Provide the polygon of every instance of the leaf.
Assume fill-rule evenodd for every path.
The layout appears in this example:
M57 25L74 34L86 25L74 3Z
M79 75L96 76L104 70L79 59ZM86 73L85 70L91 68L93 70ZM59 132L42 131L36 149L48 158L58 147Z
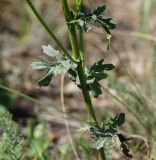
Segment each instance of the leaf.
M89 72L86 68L85 72L87 87L90 94L92 96L95 98L98 98L102 93L101 87L99 83L99 81L103 80L103 79L107 78L108 75L103 71L108 71L114 68L114 67L116 67L111 64L103 64L104 60L105 59L102 59L100 60L94 64L93 64L89 70ZM68 70L68 72L72 81L76 83L76 84L81 90L81 86L80 83L76 69L76 68L73 67Z
M115 120L118 126L120 126L124 124L125 120L125 114L123 113L121 113L115 117Z
M86 20L85 19L87 18L82 19L84 18L76 20L72 20L69 24L77 24L78 28L81 28L86 32L90 31L92 29L88 24Z
M105 30L107 34L111 34L110 30L112 30L116 28L116 25L113 21L112 23L112 18L109 18L97 17L97 19L95 19L95 23L96 22L101 25L104 30Z
M73 66L70 61L71 60L69 60L64 56L60 56L56 59L58 59L57 63L58 61L58 65L55 67L53 72L55 76L59 74L62 75L66 74L67 71Z
M50 83L53 76L53 70L52 68L49 72L48 70L48 74L46 75L41 79L37 81L37 84L40 86L48 86Z
M51 62L41 57L41 59L40 57L41 61L35 62L32 63L31 66L34 70L39 70L48 69L57 65L59 64L57 63Z
M104 60L105 59L102 59L92 65L89 70L89 72L88 70L86 74L87 81L87 85L90 92L91 96L94 96L96 98L100 97L98 96L102 94L101 85L100 87L99 81L103 80L103 79L107 78L108 75L104 72L107 71L108 71L114 68L114 67L116 67L111 64L103 64Z
M93 79L94 78L99 81L103 80L103 79L107 78L108 75L106 73L100 72L93 72L92 74L88 76L88 79Z
M90 28L86 21L82 20L79 20L78 22L78 26L81 28L86 32L87 32L92 29L91 26Z
M102 93L100 85L97 80L94 80L92 83L88 84L89 89L91 96L95 97L93 98L98 98L100 94L101 96Z
M101 72L105 70L108 71L113 69L116 67L112 64L103 64L104 60L105 59L102 59L100 60L94 64L93 65L90 69L89 72L93 72L91 71L96 72Z
M113 21L112 23L112 18L104 18L102 19L101 19L103 23L105 23L109 29L115 29L116 27L116 25Z
M42 48L44 53L51 57L56 57L60 54L59 51L58 51L54 49L49 45L47 46L43 45Z
M75 82L76 85L80 88L81 88L80 83L78 76L78 74L75 67L71 67L68 71L70 79L74 82Z
M105 10L106 9L106 5L101 5L103 6L98 6L98 7L95 11L91 12L97 16L101 15Z
M112 139L113 137L117 135L118 129L118 127L122 125L125 121L125 114L123 113L121 113L119 114L113 118L112 117L109 121L105 122L104 126L102 127L99 126L95 123L91 123L90 130L92 134L93 138L96 142L94 146L99 150L100 149L104 146L104 143L108 140Z
M86 32L90 31L89 22L94 21L96 23L100 24L101 27L105 30L107 34L111 34L110 30L115 29L116 25L113 21L112 23L112 18L105 18L104 19L103 14L106 9L106 5L101 5L103 6L98 6L97 9L93 10L88 10L87 12L84 6L82 10L79 9L79 13L77 12L76 16L73 18L69 24L74 24L81 28Z
M31 65L33 69L39 70L44 69L48 69L49 67L49 65L45 64L44 63L40 61L41 62L33 62Z
M78 75L77 74L76 70L71 68L68 70L68 71L70 78L72 81L76 82L76 79Z
M103 148L104 145L106 141L107 140L103 138L99 138L101 139L98 139L96 143L95 142L94 146L97 150L101 150L99 149Z
M72 69L74 65L75 66L67 57L63 55L58 51L57 51L54 49L49 45L47 46L42 46L43 50L44 53L51 57L56 57L55 61L53 62L47 60L43 58L41 58L41 60L37 62L33 62L31 65L33 69L40 70L46 70L47 73L46 74L43 78L37 81L37 84L40 86L47 86L49 85L51 81L53 76L62 75L66 74L71 67Z

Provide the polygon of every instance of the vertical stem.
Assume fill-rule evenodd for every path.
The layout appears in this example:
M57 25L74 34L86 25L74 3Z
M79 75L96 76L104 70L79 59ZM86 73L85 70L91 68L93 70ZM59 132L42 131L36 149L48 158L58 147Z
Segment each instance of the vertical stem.
M105 153L103 148L101 148L98 152L98 160L106 160L106 158Z
M83 31L80 27L79 35L80 47L80 56L83 63L83 67L85 65L85 61L84 52L84 40L82 39L84 39L83 35Z
M89 116L89 120L92 121L92 120L96 122L97 122L96 117L94 112L93 107L89 93L89 92L86 85L86 78L84 72L82 61L80 60L79 64L78 65L77 70L79 78L81 85L83 95L87 109ZM78 43L77 38L75 27L74 25L69 25L70 19L71 19L70 17L70 13L69 8L67 2L67 0L61 0L61 2L64 13L67 23L67 24L69 31L70 39L72 47L73 55L73 57L77 60L82 57L80 57L80 56Z
M64 17L65 15L67 25L68 27L70 39L71 43L72 42L71 44L73 53L73 57L76 59L80 58L79 52L79 48L77 40L76 31L74 25L70 25L69 23L71 19L71 15L68 5L67 0L61 0L62 7L64 12Z
M94 121L98 124L93 107L91 99L86 83L86 78L83 66L83 62L81 61L81 57L79 48L77 38L75 27L73 24L69 25L70 19L71 21L70 11L68 5L67 0L61 0L62 7L63 9L67 24L69 32L70 38L73 54L74 59L78 60L79 59L80 59L80 63L78 65L77 69L78 75L80 82L83 95L86 106L88 113L89 117L89 121ZM101 160L106 160L105 154L103 148L102 149L98 151L98 159ZM81 38L83 38L82 36L81 34Z

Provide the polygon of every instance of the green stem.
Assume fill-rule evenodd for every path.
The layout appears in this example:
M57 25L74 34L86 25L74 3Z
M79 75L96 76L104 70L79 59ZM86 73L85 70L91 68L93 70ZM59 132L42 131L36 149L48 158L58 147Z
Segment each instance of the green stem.
M29 6L35 15L38 19L42 25L52 38L59 47L63 52L73 63L77 63L70 55L66 50L61 43L57 38L53 32L51 30L43 19L39 14L38 12L31 1L32 0L26 0Z
M83 67L83 63L81 59L83 57L81 57L79 48L77 38L75 27L74 25L69 25L70 19L71 21L70 11L68 5L67 0L61 0L62 7L64 12L64 16L65 16L69 32L71 44L72 46L73 56L77 61L80 57L80 63L78 65L77 69L78 75L80 82L83 95L87 110L89 117L89 121L94 121L98 124L93 107L91 99L86 83L86 79L85 72ZM105 154L103 148L102 149L98 151L99 160L106 160ZM82 36L81 38L83 38Z
M106 158L105 153L103 148L99 150L98 153L98 160L106 160Z
M89 121L95 121L97 123L96 117L95 114L92 103L88 89L86 83L86 75L85 77L82 61L78 66L77 70L81 85L81 87L83 95L87 110L89 117Z
M83 63L83 67L85 65L85 61L84 52L84 40L82 39L84 39L83 35L83 31L84 30L80 29L79 34L80 48L80 56Z
M71 25L69 24L71 19L71 16L67 1L65 0L61 0L62 7L64 12L64 15L66 19L67 27L68 25L70 39L72 43L71 44L73 53L73 57L78 60L80 57L79 52L79 48L77 38L76 31L74 25Z
M61 2L64 13L67 23L67 24L69 31L70 39L72 47L73 55L73 57L77 60L82 57L80 57L80 56L78 43L77 38L75 27L74 25L69 25L70 20L71 20L69 7L68 6L67 0L61 0ZM77 70L81 85L83 95L86 105L89 116L89 120L92 121L92 120L96 122L97 122L93 108L91 100L86 84L86 78L84 73L83 64L82 66L82 62L81 59L78 65Z
M2 84L0 84L0 89L2 89L14 94L15 95L22 97L28 100L37 104L44 105L44 101L43 103L40 101L32 97L28 96L25 94L18 91L14 89L12 89Z

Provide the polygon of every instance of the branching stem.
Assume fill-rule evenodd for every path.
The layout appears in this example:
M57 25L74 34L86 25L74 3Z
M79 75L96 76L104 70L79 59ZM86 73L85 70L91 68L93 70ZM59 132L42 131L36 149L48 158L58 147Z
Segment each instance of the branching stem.
M68 5L67 0L60 0L61 2L62 7L64 12L64 16L65 16L69 32L70 38L73 54L74 59L78 60L79 59L80 59L80 63L78 65L77 69L78 75L80 82L83 95L87 110L89 117L89 121L93 121L98 124L93 107L91 99L86 83L86 78L84 69L82 59L81 60L82 56L80 53L80 50L78 44L76 32L74 24L69 25L69 23L71 20L70 11ZM105 154L103 148L99 150L98 155L98 159L101 160L106 160ZM82 36L81 38L83 38Z
M87 107L87 109L89 116L89 121L93 121L97 122L93 108L91 100L86 84L86 78L84 73L83 64L82 66L82 62L80 59L80 63L78 65L77 70L80 81L83 94L84 99ZM75 27L74 25L68 25L68 22L70 22L70 12L68 7L67 0L61 0L61 2L64 13L67 23L69 31L71 44L73 53L73 57L77 60L81 58L80 55L78 43L77 38Z
M59 41L55 35L51 30L44 20L43 19L39 14L38 12L31 1L32 0L26 0L29 6L35 15L38 19L42 25L52 38L57 45L63 52L73 63L77 63L70 55L67 51L63 46L60 41Z
M73 55L71 56L63 46L60 41L59 41L55 35L48 26L43 19L39 14L35 8L31 0L26 0L31 9L34 13L42 25L46 30L47 31L54 41L67 57L73 62L78 64L77 69L78 75L80 82L83 95L87 110L88 114L88 118L90 122L93 121L98 124L95 114L91 99L87 86L86 82L86 78L84 68L84 59L83 40L83 33L84 32L80 31L80 47L79 45L76 31L75 26L76 25L68 23L71 21L71 13L68 6L67 0L60 0L64 13L65 19L66 17L66 22L68 27L71 45L72 47L72 51ZM98 159L101 160L106 160L104 150L103 148L98 151ZM83 0L81 0L82 2L83 4Z

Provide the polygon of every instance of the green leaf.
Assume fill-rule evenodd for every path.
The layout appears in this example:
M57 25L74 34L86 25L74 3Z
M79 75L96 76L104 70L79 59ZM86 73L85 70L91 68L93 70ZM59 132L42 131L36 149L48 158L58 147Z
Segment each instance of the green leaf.
M71 67L68 71L70 78L72 81L76 82L76 79L78 75L77 74L76 70L72 68Z
M99 81L103 80L103 79L107 78L108 75L104 72L107 71L111 70L116 66L114 66L111 64L103 64L104 60L105 59L102 59L92 65L89 70L86 74L87 82L88 89L91 95L92 96L96 98L100 97L98 96L102 94L101 85L100 87Z
M105 59L102 59L100 60L94 64L92 65L88 72L87 68L85 72L87 82L86 80L88 90L91 96L95 97L93 98L98 98L102 93L101 87L99 83L99 81L103 80L103 79L107 78L108 75L103 71L108 71L114 68L114 67L116 67L111 64L103 64L104 60ZM68 72L72 81L76 83L76 84L81 90L80 80L79 82L78 75L76 70L77 69L73 67L68 70Z
M93 65L89 70L90 74L93 70L93 72L101 72L105 70L108 71L113 69L116 67L112 64L103 64L104 60L105 59L102 59L100 60L94 64Z
M80 88L81 88L80 83L78 76L78 74L76 70L76 67L72 66L74 67L71 67L68 71L70 79Z
M125 114L123 113L121 113L115 117L115 120L118 126L120 126L124 124L125 120Z
M115 29L116 27L116 25L113 21L112 23L112 18L105 18L100 20L110 29Z
M93 79L94 78L99 81L100 81L108 77L109 76L105 73L101 72L92 72L92 74L88 76L88 79Z
M88 84L89 89L91 96L95 97L93 98L98 98L100 94L101 96L102 92L100 85L97 80L94 80L92 83Z
M101 15L105 10L106 9L106 5L101 5L103 6L98 6L98 8L91 13L95 14L97 16Z
M104 18L100 17L96 19L97 24L98 23L103 27L107 34L111 34L110 30L115 29L116 28L116 24L110 20L112 20L112 18Z
M92 134L93 138L96 142L94 146L99 150L100 149L104 146L104 143L108 140L112 139L115 135L116 137L118 132L118 127L122 125L125 121L125 114L123 113L121 113L119 114L113 118L112 118L103 125L103 127L98 126L96 123L91 123L90 130Z
M101 5L103 6L98 6L97 9L93 10L86 11L85 7L80 11L80 8L79 11L81 12L77 13L76 15L71 21L69 24L74 24L81 28L86 32L90 31L89 22L94 21L94 22L99 24L106 32L107 34L111 34L110 30L115 29L116 25L113 21L112 23L112 18L105 18L104 19L103 14L106 9L106 5Z
M41 79L37 81L37 84L40 86L48 86L50 83L53 76L53 67L49 72L48 70L48 74L47 74Z

